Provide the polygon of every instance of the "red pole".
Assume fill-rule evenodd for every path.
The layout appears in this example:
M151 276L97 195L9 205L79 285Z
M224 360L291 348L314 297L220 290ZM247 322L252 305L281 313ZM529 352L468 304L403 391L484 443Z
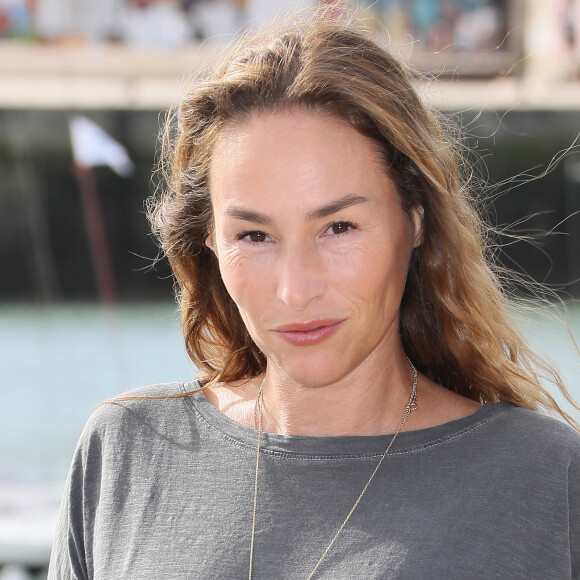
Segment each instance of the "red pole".
M85 222L88 236L94 270L101 300L107 304L115 304L118 300L118 293L111 258L102 209L99 197L96 179L92 168L79 165L73 162L73 167L79 186L83 208Z

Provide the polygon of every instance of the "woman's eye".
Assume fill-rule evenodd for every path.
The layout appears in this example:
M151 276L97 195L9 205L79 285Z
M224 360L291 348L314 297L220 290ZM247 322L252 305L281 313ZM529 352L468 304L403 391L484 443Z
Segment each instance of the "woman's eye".
M247 232L240 233L237 237L239 241L243 239L254 243L258 243L267 241L268 237L264 232L260 231L251 231Z
M347 232L352 229L355 229L356 227L352 222L348 222L340 221L341 222L336 222L330 225L326 233L327 234L342 234Z

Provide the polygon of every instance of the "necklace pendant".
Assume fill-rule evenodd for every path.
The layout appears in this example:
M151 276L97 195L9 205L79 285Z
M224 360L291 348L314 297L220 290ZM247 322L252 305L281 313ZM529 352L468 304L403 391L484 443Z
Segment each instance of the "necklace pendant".
M411 412L415 411L418 407L417 393L413 393L409 406L409 411Z

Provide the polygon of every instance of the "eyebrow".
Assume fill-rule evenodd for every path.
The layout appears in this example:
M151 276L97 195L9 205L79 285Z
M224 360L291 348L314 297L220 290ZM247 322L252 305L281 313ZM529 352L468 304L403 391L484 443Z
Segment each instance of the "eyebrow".
M307 216L307 220L312 221L327 217L347 208L360 203L368 202L368 197L353 195L348 195L333 202L331 202L311 212Z
M222 215L223 215L239 219L245 221L261 224L270 224L272 221L270 217L265 214L258 212L246 209L242 207L236 206L230 206L222 211Z
M307 221L313 221L327 217L347 208L357 204L364 203L369 201L367 197L355 195L347 195L347 196L331 202L319 208L308 213L306 217ZM223 210L222 215L227 216L254 223L263 224L267 225L272 223L272 219L268 215L238 206L231 206Z

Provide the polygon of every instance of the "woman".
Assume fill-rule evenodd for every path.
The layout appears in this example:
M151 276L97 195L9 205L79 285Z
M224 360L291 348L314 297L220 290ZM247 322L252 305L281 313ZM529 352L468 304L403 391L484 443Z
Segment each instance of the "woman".
M175 274L187 351L201 373L199 382L151 386L101 406L85 428L71 469L51 564L50 578L421 578L580 578L580 437L574 429L535 410L561 412L539 381L548 374L561 386L557 375L529 351L509 317L506 300L488 263L481 224L460 179L456 157L434 116L422 105L400 63L364 35L321 16L244 38L196 83L180 105L176 137L167 152L171 161L168 192L150 205L151 219Z

